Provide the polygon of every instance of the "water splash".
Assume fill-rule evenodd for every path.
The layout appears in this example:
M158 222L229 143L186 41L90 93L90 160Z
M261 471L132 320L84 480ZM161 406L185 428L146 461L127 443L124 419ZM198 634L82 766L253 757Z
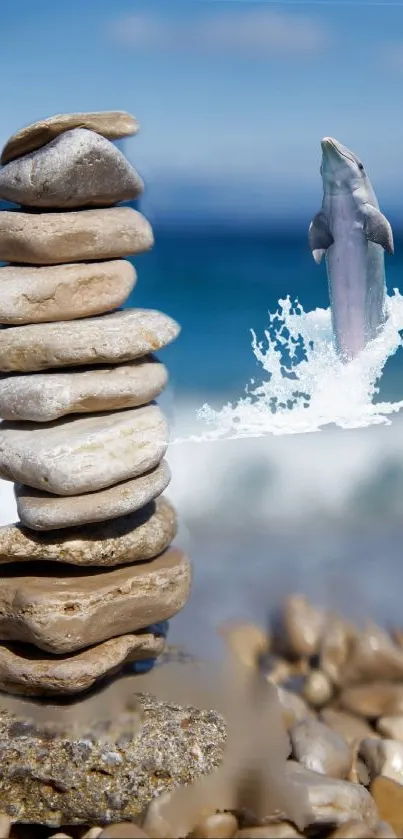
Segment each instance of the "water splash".
M376 424L390 424L389 416L401 410L403 401L374 403L374 398L379 392L379 383L385 363L403 343L400 333L403 328L403 298L396 288L393 295L387 298L387 320L382 331L357 358L347 364L341 362L336 353L332 335L330 309L317 309L307 313L298 301L293 303L289 297L279 300L279 307L274 314L269 313L269 325L261 341L252 330L252 349L265 377L258 385L254 380L246 389L246 395L235 404L226 404L218 411L206 403L197 412L197 418L210 427L199 436L194 435L187 440L200 441L301 433L314 432L331 423L345 429L364 427Z

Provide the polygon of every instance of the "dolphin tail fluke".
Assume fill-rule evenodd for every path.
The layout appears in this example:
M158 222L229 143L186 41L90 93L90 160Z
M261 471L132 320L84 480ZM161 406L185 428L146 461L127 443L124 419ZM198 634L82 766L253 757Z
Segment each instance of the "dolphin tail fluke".
M380 245L390 254L394 255L394 245L392 228L386 217L376 208L369 204L366 204L363 209L363 214L364 220L363 227L365 235L368 240Z
M314 259L318 265L321 261L326 251L333 243L333 237L330 231L325 213L321 210L314 217L309 227L308 236L309 245Z

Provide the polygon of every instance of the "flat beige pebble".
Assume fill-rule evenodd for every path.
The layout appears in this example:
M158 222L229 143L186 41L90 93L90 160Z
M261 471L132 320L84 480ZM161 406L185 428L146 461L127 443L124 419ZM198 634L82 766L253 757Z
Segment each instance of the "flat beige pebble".
M339 701L342 708L351 712L369 719L373 719L384 716L399 715L403 715L403 684L383 682L374 682L363 684L346 687L340 694Z
M156 351L170 343L179 335L180 326L168 316L156 311L139 309L126 309L126 310L100 316L67 322L48 323L19 326L0 331L0 372L34 372L50 368L69 367L97 364L110 364L127 362Z
M178 524L175 510L166 498L161 497L131 514L112 520L54 532L33 532L19 525L5 525L0 528L0 566L10 563L26 563L31 564L36 560L43 562L57 563L88 567L113 567L151 559L163 551L173 540L177 534Z
M71 414L87 414L141 406L153 401L162 391L168 382L168 373L166 367L150 355L122 365L106 366L83 369L68 369L21 375L0 376L0 418L10 421L50 422Z
M99 207L112 205L118 202L134 200L142 194L144 187L142 179L119 149L108 140L93 131L82 128L76 128L64 132L44 146L8 163L0 169L0 198L28 207L59 209L71 209L94 206Z
M84 834L79 838L82 839L98 839L104 828L100 827L92 827Z
M229 813L216 813L218 814L209 815L192 830L191 835L192 839L233 839L236 833L238 826L237 820L233 814Z
M57 656L47 655L31 646L20 644L7 644L0 641L0 689L8 693L33 697L38 696L69 696L85 691L107 675L111 676L126 663L153 659L162 654L165 644L164 639L151 633L122 635L69 656Z
M45 145L62 133L73 128L85 128L96 132L110 140L114 140L135 135L139 129L138 121L130 114L124 111L103 111L95 112L59 114L32 123L13 134L6 143L2 151L0 161L2 166L11 160L17 158Z
M61 565L54 569L39 563L22 573L21 566L3 566L0 578L0 637L5 641L20 641L32 644L46 652L65 655L123 634L131 634L152 624L169 619L183 608L189 596L191 583L191 567L188 559L182 551L170 549L151 561L108 570L96 571Z
M142 214L130 207L115 207L111 208L53 213L35 213L16 211L0 211L0 261L38 265L51 265L91 260L112 259L128 256L150 250L154 243L153 231L149 223Z
M97 315L117 309L126 302L136 282L136 271L128 260L121 260L87 263L73 263L65 265L38 267L0 267L0 324L11 325L30 324L57 321L65 321Z
M0 477L27 485L56 495L73 496L104 489L126 480L141 476L161 462L168 447L169 431L165 418L157 405L152 404L143 407L76 418L63 419L41 426L28 423L0 423Z
M131 514L145 507L165 490L171 480L171 474L167 463L163 460L157 467L141 476L100 491L82 495L65 497L51 495L20 484L14 485L18 516L23 526L39 531L57 530L69 527L77 527L87 524L107 521ZM0 547L2 531L0 526ZM150 536L156 532L152 528Z
M376 681L392 682L403 680L403 650L393 642L389 634L372 622L369 623L365 631L360 633L351 646L347 661L342 673L342 680L344 685L358 683Z
M99 839L141 839L148 836L138 825L131 823L122 823L120 824L110 825L99 834Z

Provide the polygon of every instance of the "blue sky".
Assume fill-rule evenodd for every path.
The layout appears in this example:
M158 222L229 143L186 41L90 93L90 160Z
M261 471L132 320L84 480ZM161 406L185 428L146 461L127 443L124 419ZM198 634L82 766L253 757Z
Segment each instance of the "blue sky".
M319 207L321 192L319 173L321 136L334 135L363 158L383 208L403 220L403 2L331 2L275 2L246 0L56 0L1 0L2 70L0 77L0 143L21 125L56 112L122 108L133 112L141 123L141 133L125 144L125 151L144 176L148 187L143 208L153 216L202 211L235 217L304 218Z

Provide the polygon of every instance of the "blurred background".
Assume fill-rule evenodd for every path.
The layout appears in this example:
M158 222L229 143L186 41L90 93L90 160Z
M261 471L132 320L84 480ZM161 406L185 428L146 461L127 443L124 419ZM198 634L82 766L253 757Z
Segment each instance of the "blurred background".
M3 71L0 76L0 143L24 124L59 112L118 109L130 110L140 121L141 133L120 146L145 179L146 191L138 206L154 225L155 249L135 260L139 278L129 305L159 308L182 323L182 336L160 355L170 369L171 384L162 401L174 431L206 401L217 407L242 396L250 379L262 376L251 348L251 329L261 336L280 297L298 297L306 310L328 306L325 265L315 266L307 245L307 227L321 203L320 139L331 134L360 155L395 234L395 255L386 260L388 291L403 285L403 108L403 3L360 0L273 2L264 0L71 0L64 4L46 0L1 0ZM391 425L351 431L330 428L320 433L214 443L175 445L168 452L174 476L168 493L178 506L181 522L180 542L189 550L195 566L194 598L172 625L173 633L206 645L206 627L233 615L262 618L286 591L298 589L361 619L399 620L403 579L403 427L398 414ZM399 351L388 363L381 384L382 398L403 399L402 359ZM9 485L2 483L3 522L15 516Z

